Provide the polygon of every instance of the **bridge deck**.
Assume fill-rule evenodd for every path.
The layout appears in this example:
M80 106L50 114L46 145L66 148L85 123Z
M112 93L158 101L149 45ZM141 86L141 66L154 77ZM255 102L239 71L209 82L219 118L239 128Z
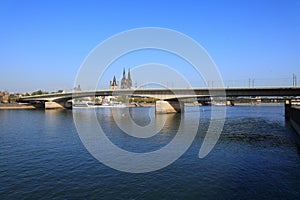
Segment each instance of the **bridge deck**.
M124 95L140 97L152 97L160 99L189 98L187 97L207 97L211 96L216 97L232 97L255 96L263 96L286 97L293 97L300 96L300 87L292 87L288 88L227 88L223 89L219 88L206 88L176 89L142 89L120 90L109 90L87 91L83 91L74 93L70 92L66 93L61 93L23 97L19 98L19 102L45 101L59 101L61 102L70 100L74 98L78 98L94 96L119 96Z

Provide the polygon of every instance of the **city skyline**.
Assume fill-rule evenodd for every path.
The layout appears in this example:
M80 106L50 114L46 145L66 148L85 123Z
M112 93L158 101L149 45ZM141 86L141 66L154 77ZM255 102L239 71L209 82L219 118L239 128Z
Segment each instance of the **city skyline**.
M204 47L216 64L224 80L242 80L250 85L252 81L272 79L275 83L278 78L294 83L293 76L300 77L300 38L300 16L299 12L300 2L296 1L275 2L271 1L211 1L207 2L139 1L112 1L108 2L88 1L65 2L55 1L1 1L0 6L0 24L2 28L0 35L1 49L0 47L1 57L0 62L1 68L0 91L21 92L27 92L39 90L55 91L66 88L71 90L78 71L81 65L90 52L100 43L112 36L124 31L136 28L149 27L159 27L176 30L192 38ZM144 63L159 62L170 66L187 77L197 86L198 80L193 74L193 70L182 62L163 52L151 51L147 52L139 52L117 60L106 72L99 83L99 89L108 88L108 84L114 75L120 78L123 67L132 69ZM135 77L135 81L141 84L145 77ZM173 85L171 80L165 80L169 86ZM94 87L81 84L83 88Z

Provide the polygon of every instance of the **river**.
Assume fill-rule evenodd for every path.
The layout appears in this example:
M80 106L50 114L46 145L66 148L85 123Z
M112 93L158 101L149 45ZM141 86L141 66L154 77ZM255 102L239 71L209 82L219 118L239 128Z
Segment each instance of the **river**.
M84 146L76 130L73 118L73 111L67 110L0 110L0 199L154 199L222 199L300 199L300 152L299 137L284 118L284 105L252 105L244 106L227 107L225 124L220 138L211 152L201 160L198 155L210 120L210 107L200 107L200 120L196 137L192 144L182 156L173 163L162 169L146 173L129 173L121 172L103 164L93 157ZM98 108L94 111L103 129L107 130L107 137L118 146L129 151L142 153L159 149L168 144L174 137L180 121L191 123L197 111L195 107L186 107L184 115L177 114L167 115L167 120L160 133L147 139L136 139L125 134L117 126L111 114L110 108ZM133 119L142 126L149 124L149 117L144 113L149 113L152 108L130 108ZM82 107L78 112L85 112ZM121 115L125 120L128 116Z

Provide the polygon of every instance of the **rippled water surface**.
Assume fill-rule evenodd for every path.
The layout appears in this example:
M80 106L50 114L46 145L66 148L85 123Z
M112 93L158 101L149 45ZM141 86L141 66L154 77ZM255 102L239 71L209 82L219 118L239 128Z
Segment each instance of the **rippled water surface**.
M191 147L175 162L163 169L149 173L135 174L120 172L102 164L87 152L78 135L73 120L72 112L87 112L82 110L77 111L61 110L0 110L0 199L134 199L300 199L300 158L299 137L284 119L284 107L280 105L261 105L259 106L242 106L228 107L226 120L222 134L216 146L205 158L199 159L198 154L210 120L210 107L201 107L198 133ZM147 139L138 139L128 135L118 128L111 114L110 108L100 108L95 111L100 124L104 128L108 138L116 145L129 151L141 153L160 149L171 141L176 133L180 122L189 124L192 129L194 116L200 112L194 107L186 107L184 117L179 114L169 115L163 128L158 134ZM152 108L131 108L131 115L137 124L144 126L148 124L150 119L147 114ZM120 115L125 120L130 116L122 115L122 108L119 109Z

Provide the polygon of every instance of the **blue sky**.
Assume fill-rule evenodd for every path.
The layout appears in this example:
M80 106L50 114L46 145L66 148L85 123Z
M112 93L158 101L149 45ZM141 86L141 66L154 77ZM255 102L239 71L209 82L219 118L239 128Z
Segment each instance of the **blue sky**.
M0 4L0 64L1 68L0 91L6 90L18 92L33 91L40 89L51 91L65 88L70 91L80 66L91 50L104 40L120 32L135 28L148 27L160 27L172 29L183 33L191 37L204 47L217 65L224 80L236 80L244 81L249 79L262 80L280 80L292 83L292 74L295 73L300 81L300 1L285 0L231 0L223 1L219 0L205 1L144 0L102 1L62 1L50 0L36 1L28 0L24 1L2 0ZM103 81L111 79L114 73L119 79L124 67L129 68L134 63L124 59L119 68L107 74ZM183 66L176 65L176 70L180 72L188 70ZM144 77L133 77L141 83ZM108 84L99 87L107 88ZM191 81L196 83L196 79Z

